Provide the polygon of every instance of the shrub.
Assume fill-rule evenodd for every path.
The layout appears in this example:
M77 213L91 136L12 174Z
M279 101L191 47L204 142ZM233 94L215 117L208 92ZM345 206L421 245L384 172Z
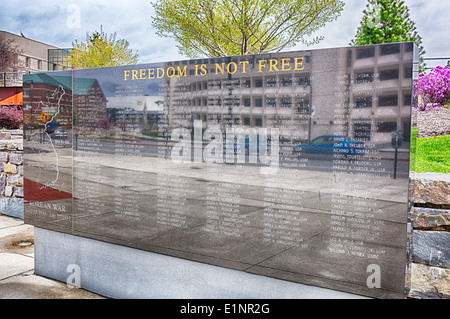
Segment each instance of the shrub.
M5 129L17 129L21 127L23 122L23 112L21 107L19 106L0 106L0 128Z
M419 111L425 111L431 108L443 107L449 104L450 100L450 67L448 66L443 67L439 66L432 70L429 74L420 74L418 81L416 84L416 93L422 97L422 103L419 103L418 108Z

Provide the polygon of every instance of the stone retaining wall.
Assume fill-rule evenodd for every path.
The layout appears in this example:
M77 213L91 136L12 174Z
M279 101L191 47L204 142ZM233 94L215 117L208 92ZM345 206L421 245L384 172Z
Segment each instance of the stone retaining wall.
M429 298L450 299L450 174L424 173L414 173L414 206L410 213L410 221L412 225L412 231L410 235L410 247L407 283L408 297L420 299Z
M2 130L0 133L0 212L7 215L15 217L23 218L23 199L24 195L23 182L23 130Z

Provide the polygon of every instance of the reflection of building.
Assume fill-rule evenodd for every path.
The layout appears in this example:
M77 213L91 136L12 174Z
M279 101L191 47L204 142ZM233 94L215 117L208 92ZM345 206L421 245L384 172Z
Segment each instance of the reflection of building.
M96 79L91 79L75 78L73 84L71 75L67 76L54 76L44 73L37 74L24 75L24 114L26 122L29 126L41 125L51 119L60 125L70 127L73 121L77 124L81 125L85 127L95 128L99 120L106 117L106 99ZM73 101L73 112L72 109L72 99Z
M394 44L354 48L348 55L349 70L348 75L350 79L349 94L347 101L351 110L352 126L351 130L354 137L370 140L381 141L390 140L392 131L399 129L405 133L404 138L409 141L411 104L412 98L413 52L413 43Z
M168 112L172 126L188 125L195 120L202 120L205 127L217 126L223 129L230 126L253 127L279 127L283 136L294 134L298 136L308 131L311 94L311 69L310 56L309 52L303 53L304 57L302 70L294 70L294 58L298 57L298 52L284 54L283 58L289 57L291 60L290 71L278 72L259 72L260 60L266 60L266 70L281 68L281 61L276 66L270 66L268 60L277 58L281 55L273 54L251 56L245 56L237 58L221 58L175 62L181 65L188 63L188 76L170 80L170 108ZM195 65L207 64L208 75L200 77L195 77ZM234 72L234 66L241 66L245 63L245 73L238 72L222 75L220 68L230 66L228 71ZM292 127L296 127L296 132L292 132Z
M23 93L24 104L23 105L25 125L37 127L42 126L48 121L52 119L56 120L60 125L67 126L72 126L72 92L71 77L67 76L62 76L52 77L44 73L28 74L24 76Z
M74 125L84 128L93 129L97 128L98 121L107 117L107 113L106 108L107 100L97 80L88 78L75 78L73 80L73 98L74 112L77 112L74 115Z
M138 135L143 132L147 133L151 131L157 131L157 125L153 125L160 122L163 115L163 102L159 96L139 95L121 95L116 96L108 96L107 107L107 112L108 120L112 122L117 128L116 133L121 134L126 134L124 133Z
M386 142L390 140L392 131L399 129L409 132L409 118L411 103L413 52L412 43L342 48L335 49L271 54L233 58L220 58L166 63L166 69L172 66L178 70L185 70L186 76L165 77L169 87L165 103L166 107L165 111L169 118L172 127L184 126L191 127L194 120L202 120L204 127L216 126L222 128L232 126L247 127L276 127L280 129L281 139L287 141L307 140L323 134L338 134L376 142ZM303 57L301 68L295 68L295 58ZM246 63L246 72L235 71L235 66L239 66ZM231 64L230 72L222 73L220 68ZM199 72L203 72L204 76L199 76Z

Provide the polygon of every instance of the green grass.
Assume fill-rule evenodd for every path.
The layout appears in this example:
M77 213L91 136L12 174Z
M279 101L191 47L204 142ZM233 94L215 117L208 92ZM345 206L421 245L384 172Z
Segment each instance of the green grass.
M420 173L425 172L446 173L450 173L450 135L443 136L440 136L428 138L420 138L416 140L416 143L413 142L411 146L411 154L412 160L411 170ZM413 137L416 132L412 131ZM411 141L415 141L414 137ZM414 158L414 153L415 155L415 161Z
M417 138L417 127L412 127L411 130L411 136L410 155L410 171L415 171L415 162L416 156Z

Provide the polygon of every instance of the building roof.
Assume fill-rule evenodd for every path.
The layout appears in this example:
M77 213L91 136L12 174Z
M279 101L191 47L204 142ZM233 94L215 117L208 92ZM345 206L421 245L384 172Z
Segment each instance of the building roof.
M64 90L72 91L73 95L86 95L90 89L97 81L96 79L84 78L74 78L75 85L72 84L72 75L64 76L51 76L46 73L37 73L35 74L28 74L24 75L24 82L36 84L47 84L52 86L57 87L61 86Z
M14 38L23 39L27 41L32 41L40 44L43 45L50 47L54 49L58 49L60 48L46 43L28 38L22 35L18 35L7 31L0 30L0 36L3 35L5 35L11 38L14 37Z

